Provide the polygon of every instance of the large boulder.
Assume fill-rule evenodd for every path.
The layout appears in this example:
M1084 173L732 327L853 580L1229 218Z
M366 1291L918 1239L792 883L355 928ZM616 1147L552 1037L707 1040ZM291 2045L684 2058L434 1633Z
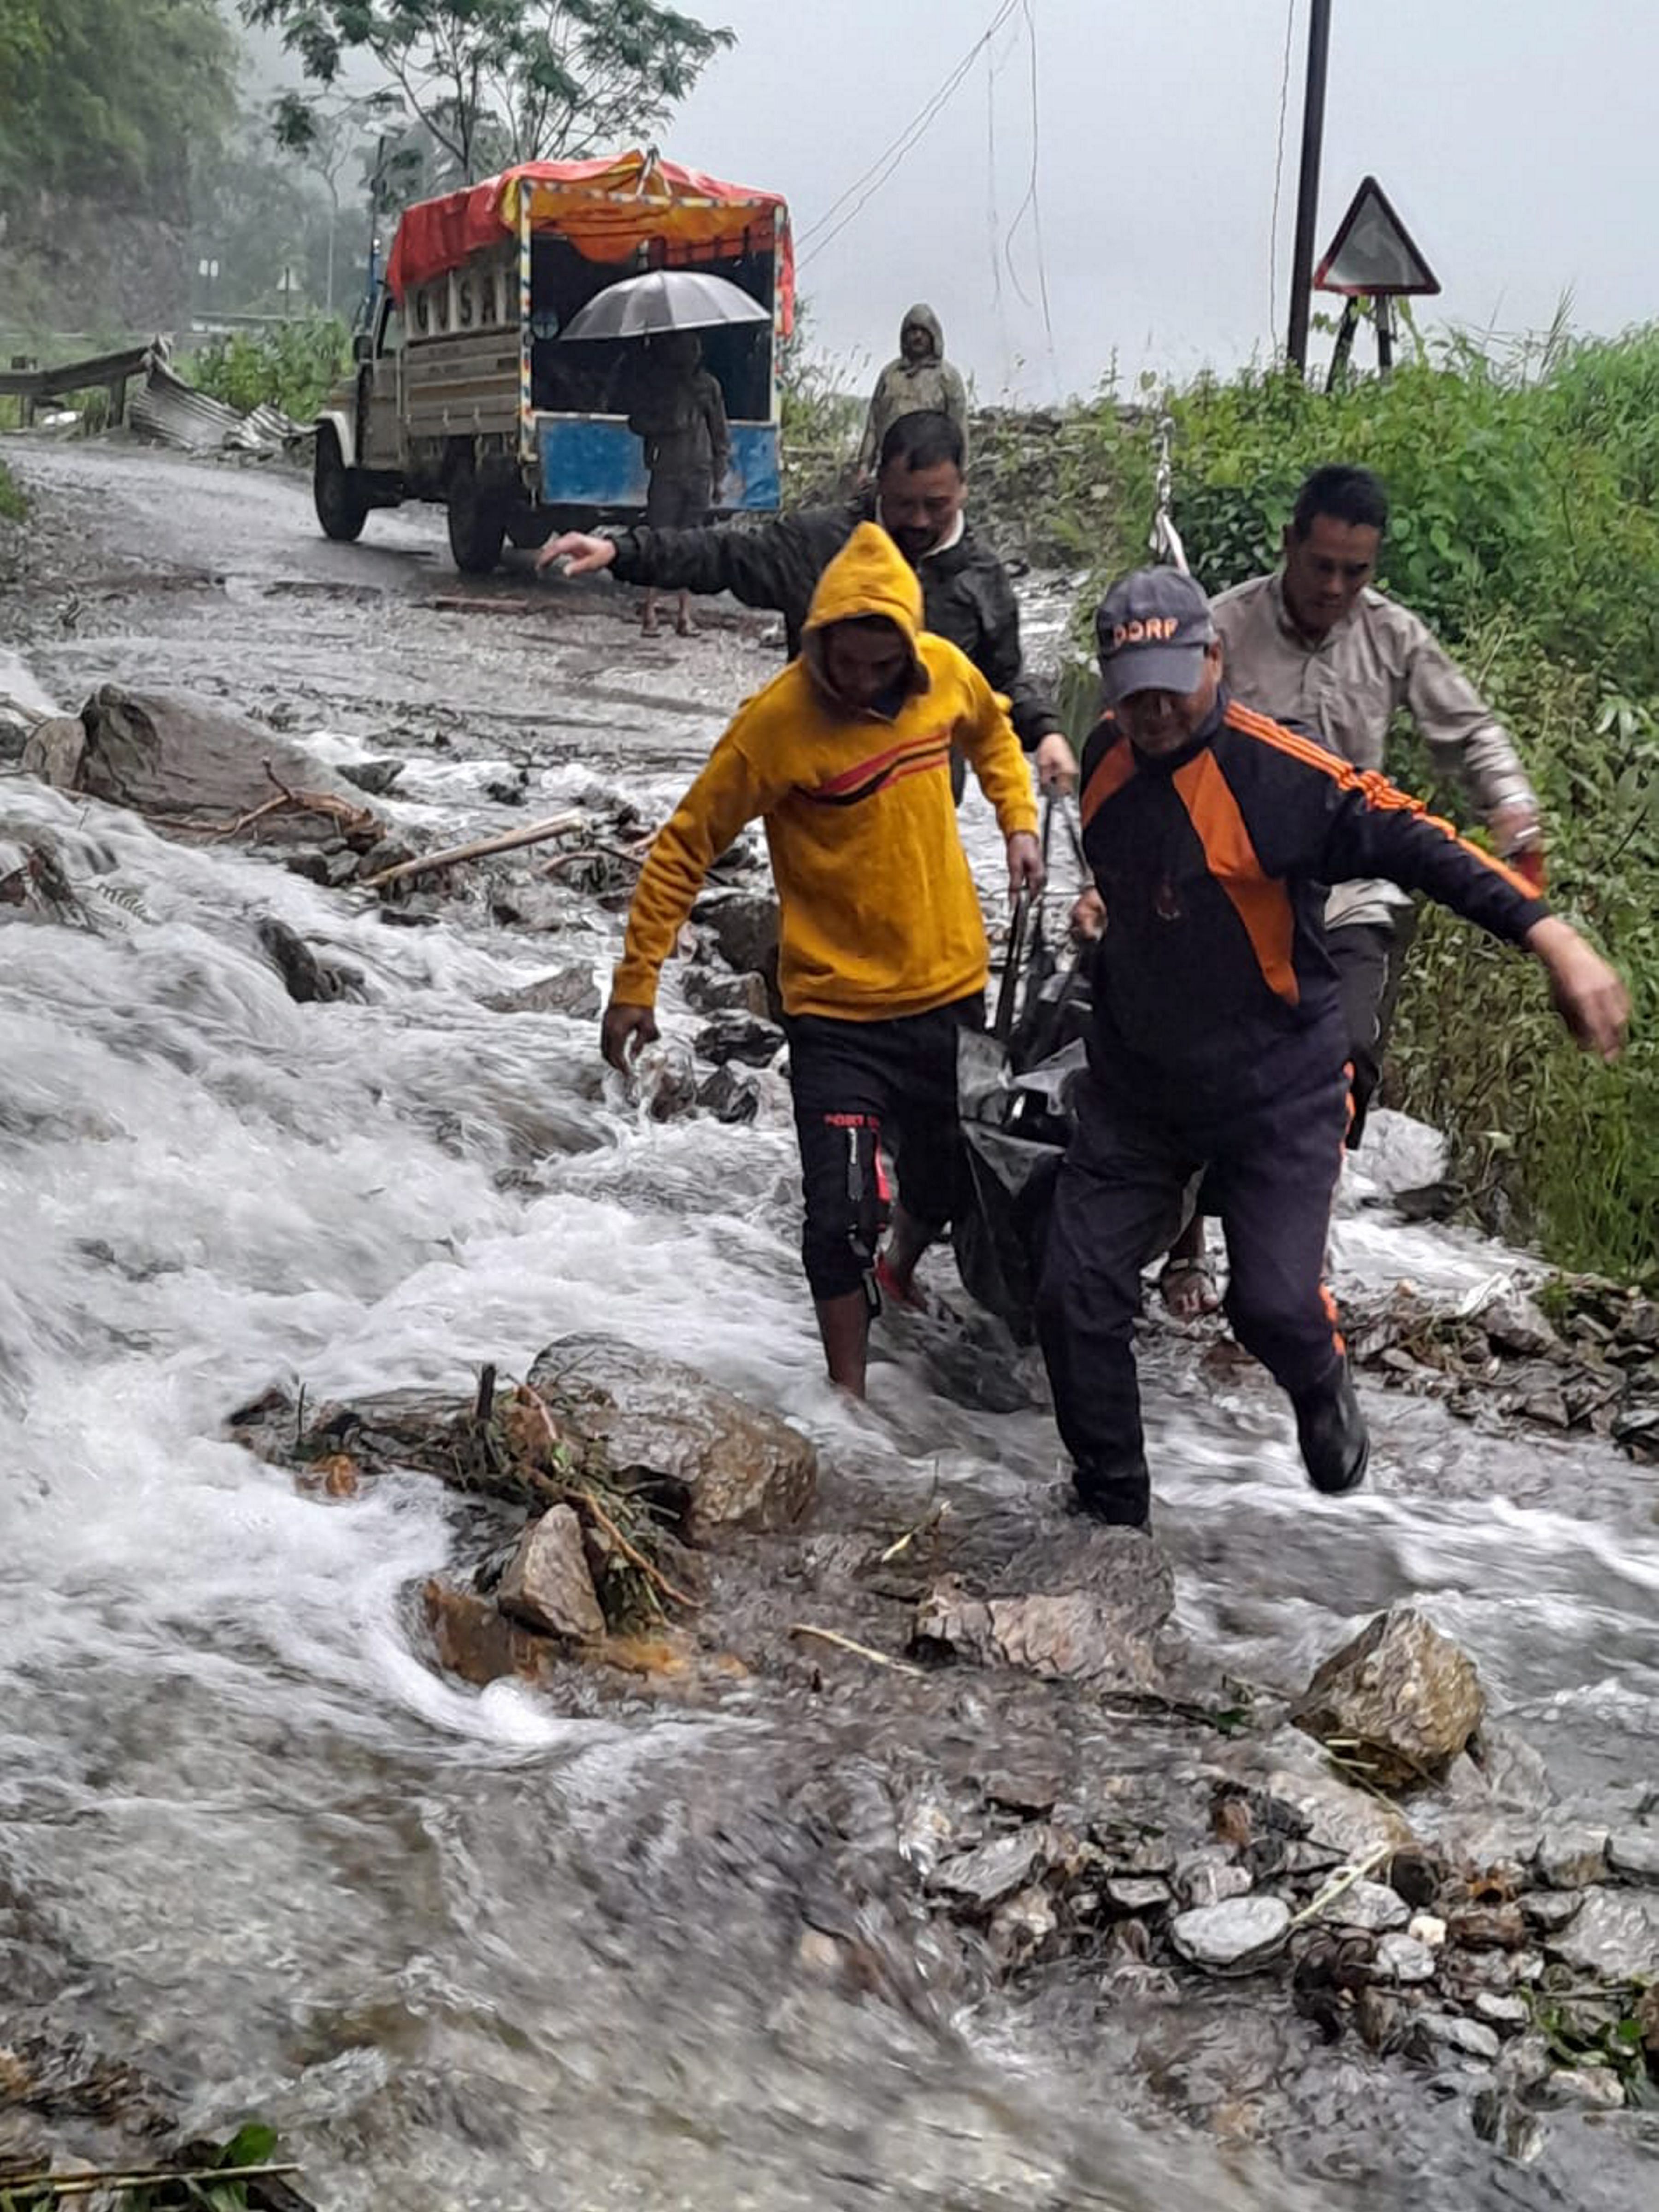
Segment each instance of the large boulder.
M799 1522L813 1500L817 1479L817 1455L810 1442L775 1416L745 1403L688 1364L648 1353L623 1340L599 1334L575 1334L558 1340L541 1352L528 1378L533 1389L603 1447L613 1480L647 1490L669 1509L686 1541L703 1545L726 1529L778 1530Z
M86 702L78 721L84 742L76 748L69 724L44 724L31 743L42 754L38 771L63 787L137 811L158 828L257 837L260 842L293 842L315 837L320 822L327 822L358 849L366 849L383 835L384 827L357 793L268 728L191 698L133 693L110 684Z
M1321 1665L1293 1714L1298 1727L1346 1758L1362 1763L1369 1781L1395 1789L1440 1775L1466 1747L1482 1718L1484 1698L1475 1666L1465 1653L1413 1607L1396 1607L1372 1620L1360 1635Z

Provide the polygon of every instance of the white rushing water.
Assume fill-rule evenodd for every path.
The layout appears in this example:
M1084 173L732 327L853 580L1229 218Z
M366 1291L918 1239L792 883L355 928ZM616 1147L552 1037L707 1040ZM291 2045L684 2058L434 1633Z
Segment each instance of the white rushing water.
M456 927L403 930L258 860L164 845L135 820L12 780L0 784L0 840L55 845L94 927L8 921L0 985L0 1656L9 1686L0 1768L0 1875L13 1894L18 2001L74 2000L122 2049L198 2083L209 2119L253 2101L301 2132L330 2206L369 2208L1061 2203L1290 2206L1285 2184L1222 2176L1198 2151L1129 2139L1071 2108L1063 2075L968 2063L949 2038L828 1999L805 2010L769 1989L740 1875L708 1927L658 1917L656 1881L673 1898L674 1819L710 1776L739 1801L768 1802L768 1730L744 1692L702 1720L563 1715L513 1686L476 1694L434 1674L411 1640L406 1593L449 1556L452 1500L416 1479L343 1504L312 1498L222 1439L226 1413L275 1381L303 1382L309 1402L421 1382L465 1393L485 1361L514 1372L563 1331L600 1328L683 1358L800 1423L849 1468L876 1459L921 1492L935 1471L1013 1496L1056 1468L1047 1419L969 1413L888 1364L866 1415L830 1399L797 1271L793 1147L781 1102L757 1128L644 1121L599 1070L592 1023L489 1012L481 1000L574 958L607 974L616 926L575 921L546 949ZM1297 1475L1282 1408L1258 1382L1178 1372L1152 1409L1161 1507L1190 1627L1230 1664L1288 1682L1373 1607L1423 1595L1576 1792L1626 1807L1659 1747L1659 1553L1651 1480L1603 1449L1486 1439L1409 1400L1382 1405L1376 1488L1339 1506L1310 1500ZM1465 1285L1508 1263L1493 1249L1352 1212L1337 1231L1343 1267ZM365 974L365 1002L293 1006L253 935L270 913ZM446 772L408 780L416 804L453 798ZM656 1843L633 1859L615 1839L634 1823Z

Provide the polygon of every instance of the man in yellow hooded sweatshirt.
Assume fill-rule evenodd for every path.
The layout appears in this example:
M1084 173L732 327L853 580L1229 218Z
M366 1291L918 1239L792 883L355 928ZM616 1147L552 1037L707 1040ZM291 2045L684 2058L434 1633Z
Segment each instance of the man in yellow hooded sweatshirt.
M1007 842L1011 890L1041 888L1042 869L1030 776L1003 700L956 646L921 630L922 594L915 570L878 526L863 524L822 574L805 623L800 656L744 706L654 843L637 887L601 1033L605 1060L622 1069L636 1043L654 1039L657 978L711 864L750 819L763 818L781 908L780 969L806 1208L801 1250L832 1381L862 1397L869 1318L882 1289L908 1303L917 1260L952 1217L962 1168L956 1105L956 1032L981 1024L988 963L986 932L955 816L949 765L953 744L968 757ZM878 1257L878 1145L896 1133L897 1202L890 1246Z

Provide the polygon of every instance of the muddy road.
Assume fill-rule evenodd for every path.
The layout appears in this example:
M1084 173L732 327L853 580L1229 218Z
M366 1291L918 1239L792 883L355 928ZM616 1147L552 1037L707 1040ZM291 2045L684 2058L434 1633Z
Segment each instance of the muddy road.
M1038 1382L1015 1362L1012 1412L988 1411L902 1331L884 1341L864 1413L827 1392L797 1267L793 1146L781 1083L750 1126L646 1118L600 1070L592 1019L494 1012L485 1002L561 963L606 980L621 926L613 904L562 892L510 923L462 896L417 929L244 851L167 845L134 819L3 778L0 835L51 835L72 871L120 887L119 927L7 928L0 1261L0 1656L10 1686L0 1782L0 1942L15 2007L75 2025L164 2080L203 2128L268 2114L336 2210L850 2212L861 2206L1244 2212L1410 2203L1422 2212L1637 2212L1659 2182L1653 2115L1564 2108L1521 2140L1476 2128L1482 2069L1329 2045L1280 1981L1185 1983L1118 1947L1012 1978L927 1904L915 1824L1039 1753L1075 1789L1201 1832L1216 1773L1258 1778L1297 1755L1267 1720L1261 1741L1001 1671L902 1676L791 1644L789 1623L832 1605L848 1546L894 1539L936 1502L1038 1571L1076 1549ZM1 692L30 681L66 710L104 683L199 694L280 729L326 765L390 757L406 764L385 811L410 834L445 842L620 796L656 818L777 657L764 620L712 610L703 636L642 642L621 592L537 584L521 555L485 585L455 577L435 514L372 516L360 547L322 541L298 477L105 445L11 442L6 456L35 504L0 599ZM1425 1400L1372 1390L1376 1476L1357 1500L1311 1498L1275 1395L1209 1331L1152 1327L1147 1347L1158 1507L1193 1685L1216 1702L1242 1677L1267 1709L1375 1610L1415 1600L1475 1658L1504 1729L1525 1747L1532 1827L1659 1819L1659 1541L1653 1476L1600 1443L1476 1431ZM551 1338L596 1327L682 1358L806 1431L826 1463L818 1512L800 1540L737 1559L726 1621L746 1668L704 1697L468 1688L434 1668L409 1594L465 1553L465 1510L413 1477L342 1504L316 1498L223 1441L226 1414L276 1378L303 1381L311 1401L522 1368ZM1403 1277L1450 1299L1516 1271L1514 1255L1372 1205L1389 1177L1425 1180L1419 1136L1395 1123L1349 1180L1334 1237L1339 1290ZM270 914L363 975L356 1002L291 1005L253 938ZM1453 1790L1413 1808L1430 1836L1471 1811ZM992 896L995 841L970 806L966 830ZM862 1599L865 1634L899 1648L901 1619Z

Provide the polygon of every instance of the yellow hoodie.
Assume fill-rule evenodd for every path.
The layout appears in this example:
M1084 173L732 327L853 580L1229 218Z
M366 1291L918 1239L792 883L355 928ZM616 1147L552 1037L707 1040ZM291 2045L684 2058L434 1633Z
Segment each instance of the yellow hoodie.
M1037 824L1029 773L1002 699L957 647L921 629L922 596L916 574L878 526L862 524L821 576L806 622L801 655L742 708L653 846L633 902L612 993L620 1003L653 1006L659 972L711 864L750 819L763 817L781 908L781 991L787 1012L851 1020L881 1020L927 1012L984 988L988 969L985 929L957 822L949 769L952 744L965 752L1006 836ZM817 672L818 634L827 624L869 615L887 617L913 648L909 688L895 714L860 713L837 703Z

